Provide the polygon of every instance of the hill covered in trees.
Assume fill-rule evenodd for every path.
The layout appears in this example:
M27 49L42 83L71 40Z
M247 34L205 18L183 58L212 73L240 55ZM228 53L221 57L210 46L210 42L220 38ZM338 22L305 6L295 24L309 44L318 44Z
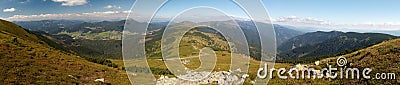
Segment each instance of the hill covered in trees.
M281 59L298 58L317 57L328 56L341 53L346 54L341 52L350 52L379 43L383 41L392 39L396 38L396 36L388 35L389 34L373 33L369 33L343 32L337 31L325 32L319 31L317 32L308 33L298 36L294 37L283 43L283 45L279 46L278 49L279 52L278 57Z

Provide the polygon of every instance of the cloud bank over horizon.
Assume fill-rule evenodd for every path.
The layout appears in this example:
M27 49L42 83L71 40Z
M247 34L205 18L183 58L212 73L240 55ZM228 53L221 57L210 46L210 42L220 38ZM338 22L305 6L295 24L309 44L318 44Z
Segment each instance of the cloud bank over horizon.
M336 23L326 20L309 17L286 16L285 16L284 17L274 18L272 19L273 23L278 24L284 25L288 25L298 27L303 30L316 31L342 31L349 32L353 31L354 32L374 32L389 33L395 35L400 35L400 22L363 22L348 24L340 24Z
M47 20L74 20L91 21L99 21L116 20L122 20L126 19L126 16L131 12L129 11L108 11L104 12L98 12L80 13L62 14L47 14L29 15L14 15L10 17L6 18L3 18L9 21L30 21Z

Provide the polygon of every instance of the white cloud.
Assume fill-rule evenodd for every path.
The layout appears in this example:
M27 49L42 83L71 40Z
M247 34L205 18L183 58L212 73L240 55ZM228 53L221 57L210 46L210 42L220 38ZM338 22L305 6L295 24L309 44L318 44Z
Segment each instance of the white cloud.
M29 2L31 1L29 0L24 0L26 1L18 2L22 4Z
M7 8L2 10L4 11L2 12L13 12L17 10L14 8Z
M68 20L85 20L94 21L111 20L121 20L125 19L130 11L121 11L123 12L115 11L107 11L105 12L100 12L82 13L62 14L47 14L29 15L14 15L10 17L4 19L6 19L12 21L23 21L40 20L59 20L63 19Z
M103 8L112 9L120 9L122 7L118 6L113 5L115 6L109 5L108 5Z
M63 3L60 5L65 6L71 6L84 5L88 3L87 0L51 0L54 2L58 2Z

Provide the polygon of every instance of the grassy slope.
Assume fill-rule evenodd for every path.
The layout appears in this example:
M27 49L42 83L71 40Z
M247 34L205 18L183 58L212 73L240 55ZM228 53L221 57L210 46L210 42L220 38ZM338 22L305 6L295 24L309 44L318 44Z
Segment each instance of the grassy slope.
M24 29L23 29L19 26L13 23L7 21L1 20L0 21L0 31L9 35L16 36L20 38L28 40L37 42L41 42L40 39L33 34L29 32Z
M378 84L396 84L400 83L400 75L399 77L400 71L400 39L394 39L386 41L385 41L381 43L359 50L355 52L344 55L347 58L348 62L353 64L350 67L362 69L365 68L371 68L372 70L371 74L369 75L373 78L375 77L375 73L395 73L396 75L396 79L394 80L378 80L374 79L370 80L362 79L313 79L315 80L309 79L279 79L277 78L270 80L269 84L329 84L367 84L365 85L373 84L371 85ZM321 62L320 66L316 66L319 67L327 67L325 66L328 62L328 64L333 65L333 67L338 67L336 64L336 60L339 56L335 57L333 57L320 60ZM282 64L283 67L290 65L291 64ZM278 68L282 66L279 66L275 65L275 68ZM312 64L307 64L310 65L314 65Z
M218 35L210 33L202 32L197 31L199 30L191 30L183 37L180 43L180 49L185 49L183 50L179 50L180 57L182 58L186 58L187 59L182 59L182 61L186 60L190 60L189 64L185 64L185 66L191 69L195 69L199 67L201 65L199 57L197 55L199 54L199 50L204 47L213 47L216 52L217 58L217 62L216 67L213 71L228 71L231 65L231 54L228 50L228 45L225 39L221 39ZM148 54L148 61L147 59L148 65L152 68L157 68L167 70L167 68L163 61L161 60L161 56L158 55L154 56L149 56ZM250 79L253 80L256 78L256 71L258 70L260 66L260 62L256 60L252 59L250 60L250 64L249 71ZM271 84L301 84L304 82L310 82L310 80L308 81L304 81L293 79L286 80L278 79L277 80L276 75L274 75L275 79L271 80ZM290 69L289 68L294 65L290 64L282 63L279 63L275 64L276 69L277 68L281 68L281 67ZM145 64L141 63L129 63L124 67L129 68L134 67L138 67ZM119 66L123 66L123 60L112 60L112 62L119 64ZM245 83L246 84L250 84L250 80L248 78ZM321 82L318 84L323 84L327 82ZM316 81L320 81L318 80L313 80ZM158 75L155 76L158 77Z
M347 79L349 80L343 79L329 79L325 78L321 79L280 79L276 76L276 70L273 76L275 76L269 82L269 84L329 84L387 84L392 84L400 82L399 78L400 70L399 71L400 63L400 53L400 39L395 39L393 40L385 41L379 44L345 55L344 55L349 61L349 62L353 63L352 67L364 68L369 67L373 69L380 69L378 70L373 70L371 74L374 74L378 72L387 72L385 73L391 72L396 73L397 80L355 80ZM216 53L218 58L216 67L215 71L225 70L229 69L230 63L230 53L226 51L217 51ZM252 59L250 65L249 74L252 79L256 76L255 74L259 67L259 61ZM148 59L149 66L154 68L158 68L167 69L163 62L158 59ZM331 65L336 65L336 61L337 57L331 57L333 58L328 58L321 60L320 66L315 66L312 68L317 68L325 67L326 63L329 63ZM193 61L185 65L191 69L196 68L201 64L198 60L198 56L194 58L187 59ZM283 68L290 69L294 64L282 63L276 63L274 68ZM123 60L111 60L120 64L123 64ZM181 47L186 47L186 43L181 43ZM249 83L248 79L245 84ZM136 64L128 64L133 66ZM182 52L185 53L187 52ZM313 64L308 64L311 65Z
M75 55L67 53L63 51L58 50L46 44L33 34L14 24L6 21L0 21L0 66L0 77L0 81L4 84L8 84L12 83L17 84L73 84L77 83L90 84L95 84L99 82L94 82L95 79L100 78L105 78L106 83L117 84L130 84L124 71L115 69L102 65L89 62ZM74 77L68 76L70 75Z
M345 55L343 56L347 58L348 62L352 63L351 67L364 68L371 68L373 71L369 74L373 74L371 76L373 79L375 76L374 74L379 72L380 73L395 73L396 75L396 80L373 80L375 79L369 80L356 80L346 81L347 83L352 84L356 83L369 84L391 84L400 83L400 38L396 39L395 39L383 42L361 50ZM333 64L335 64L337 56L333 58L328 58L321 61L327 62Z
M350 54L344 55L348 58L349 62L355 62L354 67L364 68L366 67L370 67L373 69L383 69L381 70L374 70L371 74L378 72L394 72L398 75L400 74L398 69L399 65L400 47L400 39L393 40L387 41L381 43L355 52ZM399 77L397 77L397 80L370 80L372 81L359 80L332 79L322 78L324 79L280 79L276 76L276 70L273 76L275 76L269 82L269 84L382 84L399 83ZM180 50L180 54L183 58L186 57L198 55L199 50L195 48L201 48L206 46L200 44L203 42L208 42L197 36L188 35L183 38L180 44L180 49L186 49L184 50ZM214 71L228 70L230 66L230 52L221 50L223 51L216 51L217 57L217 65ZM249 74L252 80L257 76L255 74L259 67L259 61L252 59L250 65ZM156 68L167 69L162 60L158 59L148 59L149 67ZM201 64L198 57L194 57L186 59L192 61L188 64L184 64L189 68L194 69L200 66ZM290 69L294 64L282 63L276 63L274 68L283 68ZM332 58L328 58L321 61L329 61L330 65L336 65L336 60L337 56ZM124 64L122 60L112 60L112 62L116 62L120 64ZM314 66L318 68L324 67L326 62L318 66ZM196 40L198 43L185 42L185 41ZM132 66L142 65L144 64L128 64ZM369 56L361 59L360 56ZM215 38L215 36L209 35L207 35L212 37L210 38ZM248 79L245 84L249 83Z

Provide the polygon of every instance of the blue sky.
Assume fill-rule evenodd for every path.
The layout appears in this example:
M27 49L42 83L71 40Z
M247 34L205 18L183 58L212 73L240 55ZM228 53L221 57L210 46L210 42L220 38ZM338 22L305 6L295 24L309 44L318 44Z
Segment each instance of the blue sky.
M319 18L328 20L333 21L339 23L354 23L367 21L384 22L392 21L395 22L400 22L400 11L398 11L400 8L399 3L400 5L400 0L265 0L266 7L267 7L272 17L288 16L295 15L293 16L312 17Z
M339 23L344 23L373 22L400 22L399 0L263 0L263 1L269 12L271 17L276 18L284 16L289 16L310 17L319 18ZM69 6L62 6L60 2L55 2L58 0L2 0L0 3L0 9L14 8L17 10L13 12L0 12L0 17L5 18L10 17L14 15L23 15L46 14L55 14L78 13L98 12L113 11L122 11L129 10L134 1L135 0L85 0L87 3L83 5ZM177 11L181 8L193 6L208 5L223 9L224 10L229 10L229 12L239 12L242 10L230 10L230 5L234 5L233 3L229 3L229 0L196 0L198 1L190 0L171 0L169 4L180 4L178 5L174 5L174 9L168 9L168 11ZM122 7L119 9L109 9L103 8L108 5L117 6Z
M400 22L399 0L263 0L263 1L269 12L271 17L276 18L284 16L288 16L309 17L318 18L338 23L348 23L371 22ZM98 12L113 11L122 11L129 10L134 1L135 0L86 0L87 3L83 5L71 6L62 6L60 2L54 2L58 0L2 0L0 3L0 8L4 10L8 8L14 8L17 10L14 12L0 12L0 17L5 18L10 17L14 15L23 15L46 14L55 14L78 13ZM184 0L171 0L169 4L180 4L178 5L174 5L174 9L168 9L168 11L175 11L182 10L178 8L188 7L192 6L207 5L215 6L222 9L226 10L233 9L228 6L235 4L229 2L229 0L186 0L186 2L179 2ZM109 9L103 8L108 5L117 6L122 7L119 9ZM229 12L239 12L242 10L231 10Z
M399 32L400 28L400 21L399 0L262 0L267 8L274 23L297 26L323 28L328 28L324 30L333 30L352 31L367 30L374 31L378 30L383 31L395 31L400 34ZM49 19L62 19L85 20L95 19L100 20L120 20L125 18L129 12L130 8L134 2L134 0L0 0L0 18L12 21L40 20ZM230 15L242 17L245 15L242 10L237 8L235 4L229 0L170 0L159 12L161 16L174 16L174 14L192 6L211 6L223 10Z
M11 8L15 8L17 10L14 12L4 12L4 11L0 13L0 17L9 17L15 15L24 15L45 14L57 14L76 13L95 12L110 11L114 11L129 10L131 6L134 1L130 0L85 0L86 4L81 5L67 6L62 6L62 2L55 2L58 0L1 0L0 3L0 8L3 9ZM109 9L103 8L108 5L117 6L118 6L122 7L119 9Z

